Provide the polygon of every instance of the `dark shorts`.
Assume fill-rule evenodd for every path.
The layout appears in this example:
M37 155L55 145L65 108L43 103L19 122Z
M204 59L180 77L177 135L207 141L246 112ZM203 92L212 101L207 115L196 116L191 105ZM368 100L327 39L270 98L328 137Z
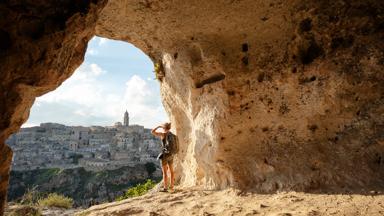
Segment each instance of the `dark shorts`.
M166 163L169 164L173 164L173 155L165 154L161 153L158 157L158 159L160 159L162 164Z

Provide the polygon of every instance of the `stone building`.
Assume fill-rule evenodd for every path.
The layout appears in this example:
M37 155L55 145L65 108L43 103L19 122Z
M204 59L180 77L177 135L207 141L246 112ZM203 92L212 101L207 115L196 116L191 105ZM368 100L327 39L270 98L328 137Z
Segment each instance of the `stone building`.
M42 123L39 127L23 128L17 133L13 135L7 140L7 144L13 149L14 153L12 170L25 170L38 168L59 167L77 167L82 166L92 170L94 168L101 169L106 166L116 168L134 163L139 163L156 162L156 157L160 150L160 142L150 132L150 130L138 125L129 125L129 115L127 111L124 114L124 125L119 124L105 127L99 126L84 127L80 126L66 126L61 124L51 123Z
M89 146L89 135L90 129L86 127L73 127L71 133L70 139L73 141L76 141L80 147L85 147Z

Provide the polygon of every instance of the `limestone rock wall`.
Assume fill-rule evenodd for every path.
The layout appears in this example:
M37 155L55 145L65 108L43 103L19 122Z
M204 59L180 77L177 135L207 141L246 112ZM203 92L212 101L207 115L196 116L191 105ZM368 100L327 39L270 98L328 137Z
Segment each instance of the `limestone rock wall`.
M178 167L182 185L201 185L213 188L232 186L255 189L259 191L272 191L285 189L314 190L335 187L357 188L362 187L383 187L384 164L383 126L383 60L384 4L378 1L201 1L195 0L186 4L181 1L110 1L101 13L96 32L101 36L131 42L149 54L155 62L162 62L166 72L161 87L163 102L182 141L182 151L179 156Z
M6 199L6 192L9 176L9 167L12 157L12 153L9 147L3 144L10 134L16 132L23 122L27 120L30 108L36 97L54 89L70 76L77 67L82 63L88 40L93 36L95 24L99 9L107 2L102 0L82 1L71 0L55 1L12 0L12 1L0 1L0 69L1 73L0 88L0 193L0 216L3 211L3 204Z
M55 88L81 63L87 41L94 32L100 36L130 42L140 48L156 62L162 62L166 74L161 85L163 102L181 140L182 146L177 162L182 186L199 185L217 188L232 186L268 191L287 189L299 190L337 188L383 187L383 147L383 64L384 2L377 0L336 0L296 0L278 1L230 0L210 1L196 0L184 1L136 0L132 1L110 0L97 16L98 8L104 7L103 2L95 1L70 9L74 3L68 0L57 3L41 1L19 1L1 3L2 14L7 14L0 22L1 51L0 66L4 78L1 82L1 105L0 140L4 139L25 121L34 97ZM25 23L35 19L23 19L23 14L46 17L48 12L54 13L61 24L57 26L48 19L43 21L44 31L29 34L40 28L37 24ZM2 179L7 176L10 154L8 148L1 144ZM1 193L5 193L6 181L2 180ZM25 5L42 10L24 9ZM53 33L44 29L53 29Z

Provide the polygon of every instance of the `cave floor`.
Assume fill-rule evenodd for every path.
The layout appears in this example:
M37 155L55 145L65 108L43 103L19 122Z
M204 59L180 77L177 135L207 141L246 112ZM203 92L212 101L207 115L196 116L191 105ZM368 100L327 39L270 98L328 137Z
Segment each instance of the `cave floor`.
M373 191L366 194L320 194L296 192L282 192L271 194L240 193L236 190L230 189L219 191L210 191L191 189L177 190L173 193L153 192L140 197L125 200L117 202L109 203L93 206L85 211L77 215L83 216L88 215L92 216L107 215L119 216L128 215L144 215L148 216L163 215L179 215L183 216L188 215L202 215L207 216L220 215L262 215L291 216L302 215L308 216L327 215L367 215L371 216L384 215L384 196L382 193Z

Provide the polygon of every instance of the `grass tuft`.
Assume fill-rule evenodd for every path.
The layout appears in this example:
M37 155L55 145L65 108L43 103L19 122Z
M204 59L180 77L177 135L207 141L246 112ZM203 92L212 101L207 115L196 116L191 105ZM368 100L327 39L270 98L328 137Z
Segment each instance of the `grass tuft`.
M55 207L68 209L72 207L73 205L73 199L65 196L54 193L50 193L46 198L42 199L39 200L38 203L39 206L51 207Z

